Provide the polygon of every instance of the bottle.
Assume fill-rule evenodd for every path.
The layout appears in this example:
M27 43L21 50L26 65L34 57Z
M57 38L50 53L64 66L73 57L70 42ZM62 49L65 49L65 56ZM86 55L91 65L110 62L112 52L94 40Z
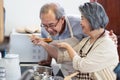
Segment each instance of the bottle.
M2 53L0 51L0 60L2 57Z
M6 80L6 71L4 67L0 67L0 80Z

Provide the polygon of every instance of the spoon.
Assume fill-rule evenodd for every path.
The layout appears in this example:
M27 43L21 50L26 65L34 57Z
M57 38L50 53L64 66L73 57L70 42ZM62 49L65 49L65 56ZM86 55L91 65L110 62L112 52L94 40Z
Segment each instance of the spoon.
M71 78L75 76L80 72L76 72L74 73L69 75L64 78L64 80L71 80Z

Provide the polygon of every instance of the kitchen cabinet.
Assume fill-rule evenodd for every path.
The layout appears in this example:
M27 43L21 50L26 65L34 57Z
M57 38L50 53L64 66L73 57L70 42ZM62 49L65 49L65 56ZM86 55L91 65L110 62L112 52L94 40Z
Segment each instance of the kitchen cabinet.
M0 43L2 43L4 39L4 11L3 4L3 0L0 0Z

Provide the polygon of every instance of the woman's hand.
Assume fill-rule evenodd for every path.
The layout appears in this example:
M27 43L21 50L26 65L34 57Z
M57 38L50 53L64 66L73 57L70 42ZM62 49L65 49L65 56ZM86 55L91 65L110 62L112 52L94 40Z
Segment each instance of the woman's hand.
M67 43L66 42L62 42L60 43L56 43L52 44L54 43L51 44L54 45L56 47L61 48L65 48L70 56L72 60L73 58L76 54L75 50Z
M50 44L53 45L59 48L66 48L67 50L68 46L71 46L69 44L65 42L60 42L62 43L54 43Z

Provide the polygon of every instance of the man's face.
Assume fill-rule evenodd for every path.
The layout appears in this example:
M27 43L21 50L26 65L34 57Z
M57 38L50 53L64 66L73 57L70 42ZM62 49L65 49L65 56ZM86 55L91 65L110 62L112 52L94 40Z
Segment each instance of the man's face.
M62 28L63 20L61 19L57 20L55 15L50 9L49 12L45 14L41 14L41 21L42 25L50 35L55 36L57 34L59 34Z

